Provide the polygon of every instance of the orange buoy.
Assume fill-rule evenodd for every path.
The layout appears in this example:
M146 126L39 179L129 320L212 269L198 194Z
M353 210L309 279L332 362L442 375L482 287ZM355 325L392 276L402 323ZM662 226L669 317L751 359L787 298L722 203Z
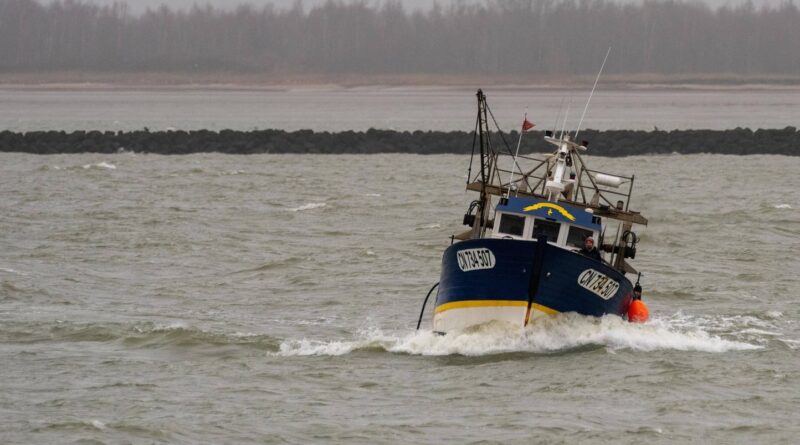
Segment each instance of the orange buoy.
M628 321L633 322L643 323L647 321L649 317L649 312L648 308L646 304L640 300L633 300L630 304L628 310Z

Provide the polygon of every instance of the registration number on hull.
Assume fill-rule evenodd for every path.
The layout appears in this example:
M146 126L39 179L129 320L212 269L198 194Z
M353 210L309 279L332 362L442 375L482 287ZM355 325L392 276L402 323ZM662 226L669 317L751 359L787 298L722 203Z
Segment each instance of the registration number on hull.
M578 278L578 284L584 288L606 300L607 300L614 296L620 286L618 282L603 274L593 269L587 269L580 274Z
M496 261L494 254L487 248L476 248L470 249L460 250L456 252L457 261L460 269L465 272L484 269L491 269L495 267Z

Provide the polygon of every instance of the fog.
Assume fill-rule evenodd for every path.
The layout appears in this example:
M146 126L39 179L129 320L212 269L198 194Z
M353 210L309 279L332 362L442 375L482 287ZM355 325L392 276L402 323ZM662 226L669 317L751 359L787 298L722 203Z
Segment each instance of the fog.
M209 5L217 9L234 10L241 4L249 4L259 8L270 4L284 9L293 7L299 0L132 0L127 2L131 13L140 14L148 9L156 9L163 5L173 9L189 9L196 5L202 6ZM482 0L403 0L398 2L407 10L428 10L437 2L441 7L453 2L462 3L486 3ZM737 6L743 4L749 0L695 0L695 2L706 4L715 8L722 6ZM750 0L752 4L757 7L767 6L772 7L778 6L786 0ZM304 8L310 8L324 4L327 0L300 0ZM351 3L358 1L371 6L379 5L386 0L342 0ZM121 0L95 0L90 2L99 5L113 5ZM639 4L645 0L616 0L616 3ZM43 4L48 4L52 0L38 0Z
M269 5L273 5L278 8L288 9L294 6L299 0L131 0L127 2L129 9L132 13L139 14L149 9L157 9L163 5L171 9L190 9L194 6L204 7L211 6L217 9L228 10L234 10L242 4L248 4L258 8ZM402 0L403 7L410 10L427 10L434 4L434 0ZM329 0L300 0L303 7L307 9L322 5ZM95 0L90 3L109 6L120 2L120 0ZM385 0L362 0L359 2L372 6L379 5ZM38 0L43 4L49 4L51 0ZM448 0L438 1L439 4L448 4ZM351 3L360 0L345 0Z
M663 75L800 76L800 10L789 1L769 8L753 3L715 8L703 3L666 2L622 3L599 0L515 0L465 3L420 10L409 9L399 2L330 2L287 7L285 0L275 7L262 6L230 9L200 8L181 10L188 2L171 1L169 7L138 14L118 4L111 6L72 1L41 4L31 0L0 0L0 73L80 71L98 72L255 73L282 76L382 75L499 76L547 77L594 74L609 46L613 48L606 71L610 75Z

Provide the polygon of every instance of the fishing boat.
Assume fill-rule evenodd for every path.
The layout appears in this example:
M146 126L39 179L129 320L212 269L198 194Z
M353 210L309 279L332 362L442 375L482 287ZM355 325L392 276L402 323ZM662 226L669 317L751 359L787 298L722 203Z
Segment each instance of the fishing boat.
M544 131L544 140L553 146L553 152L542 157L518 154L522 135L532 126L525 117L516 153L512 153L501 132L489 132L489 117L496 124L483 92L477 91L478 110L466 190L478 193L478 198L470 203L462 223L470 229L451 237L451 244L443 254L440 279L428 295L438 286L433 317L433 330L442 334L496 321L525 326L542 316L570 312L596 317L612 314L640 322L647 318L647 309L640 299L639 273L628 261L636 257L638 240L634 227L647 225L647 218L629 208L635 175L620 175L590 169L581 154L588 150L588 141L575 142L579 133ZM472 165L479 162L479 170L473 176ZM505 150L495 150L500 141L505 145ZM629 278L636 277L636 285Z

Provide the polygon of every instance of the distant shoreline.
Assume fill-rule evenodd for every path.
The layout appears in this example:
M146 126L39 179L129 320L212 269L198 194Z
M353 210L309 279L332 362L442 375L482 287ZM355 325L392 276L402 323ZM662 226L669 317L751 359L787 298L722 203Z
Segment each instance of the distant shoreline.
M461 131L421 131L407 132L371 129L365 132L346 131L333 133L304 130L289 132L281 130L241 131L171 131L157 132L143 131L121 132L77 131L69 133L61 131L40 131L21 133L6 131L0 132L0 152L18 152L38 154L110 153L130 152L174 155L200 153L257 154L270 153L325 154L365 154L388 153L437 154L467 154L472 151L473 133ZM737 128L732 130L676 130L670 131L584 130L580 137L590 142L590 155L614 157L649 154L686 154L707 153L741 155L771 154L800 156L800 133L794 126L783 129L755 130ZM533 131L523 140L520 153L539 153L551 151L551 147L543 140L541 132ZM493 134L493 144L496 150L505 151L503 141L497 134ZM506 134L506 140L514 140L516 133Z
M16 90L72 91L123 90L268 90L311 89L394 88L472 89L479 87L490 87L517 90L534 90L583 88L592 83L593 79L586 76L559 76L555 77L424 74L394 75L349 75L327 76L285 73L279 74L239 73L181 73L159 72L123 73L82 72L34 72L30 73L0 73L0 89ZM669 90L800 90L800 76L745 76L722 74L690 75L667 75L642 74L638 75L606 75L601 80L604 89Z

